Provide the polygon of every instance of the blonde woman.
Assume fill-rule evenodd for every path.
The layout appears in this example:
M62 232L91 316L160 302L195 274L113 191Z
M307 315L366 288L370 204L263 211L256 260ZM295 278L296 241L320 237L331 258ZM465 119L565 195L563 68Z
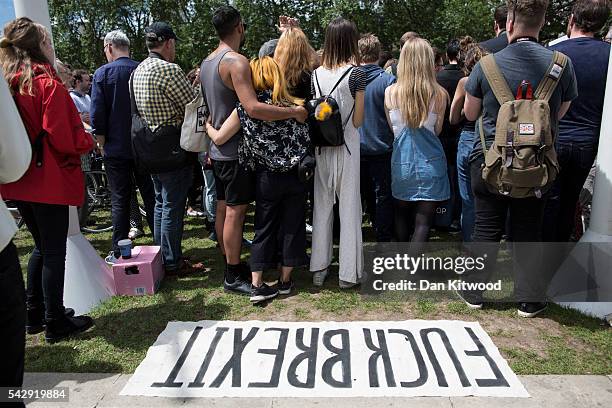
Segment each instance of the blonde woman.
M256 173L256 183L255 236L251 249L252 290L250 299L254 303L261 302L281 294L285 295L290 294L294 286L291 277L293 267L306 265L306 232L304 227L306 186L298 178L298 164L310 145L308 126L293 119L267 122L255 119L249 116L243 106L239 105L218 131L207 124L208 133L216 145L222 145L242 127L244 136L239 145L239 163ZM250 62L253 84L259 101L282 107L297 106L303 105L303 100L290 95L282 71L274 60L268 56ZM280 262L281 268L279 281L276 288L268 287L262 280L263 269L276 268Z
M360 59L358 47L359 34L354 23L339 17L327 25L321 66L313 72L312 94L316 97L330 94L338 103L344 127L344 135L345 145L339 146L316 148L316 167L314 179L314 200L311 269L314 286L322 286L328 274L328 269L332 261L334 204L339 198L340 233L339 268L340 288L350 288L359 283L363 270L362 232L361 225L362 212L360 190L360 138L357 130L363 122L364 112L364 96L366 84L366 73L359 67Z
M392 158L392 193L396 203L396 232L398 241L427 242L436 207L441 202L450 198L450 188L447 173L446 160L442 145L438 137L441 132L449 94L436 82L434 50L426 40L418 38L407 40L402 49L399 62L397 83L387 88L385 92L385 108L387 119L395 137Z
M303 31L299 28L295 27L290 27L284 31L279 40L274 54L274 58L283 72L290 94L302 99L307 100L312 99L311 88L311 77L316 56L316 54Z

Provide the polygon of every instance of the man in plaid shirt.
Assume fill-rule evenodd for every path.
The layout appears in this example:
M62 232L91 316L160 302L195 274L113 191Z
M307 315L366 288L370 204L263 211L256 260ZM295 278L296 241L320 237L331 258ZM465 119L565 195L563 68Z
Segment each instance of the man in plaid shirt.
M175 46L178 38L170 26L163 22L156 22L146 29L146 44L150 54L134 71L133 82L135 101L140 114L152 132L162 125L175 125L179 127L183 121L185 106L195 98L194 92L181 68L174 63L176 52ZM191 266L182 256L181 244L183 232L183 219L188 191L192 182L193 163L188 163L182 168L169 172L152 175L155 191L154 236L156 244L161 246L166 271L167 275L182 275L194 272L201 268L201 264Z

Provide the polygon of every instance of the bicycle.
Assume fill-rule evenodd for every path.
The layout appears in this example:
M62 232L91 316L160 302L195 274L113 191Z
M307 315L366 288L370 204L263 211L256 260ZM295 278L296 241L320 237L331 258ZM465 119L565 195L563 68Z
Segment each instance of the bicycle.
M25 226L25 222L21 216L15 202L9 200L5 202L5 203L10 213L13 217L17 226L19 230L24 224Z
M99 233L113 230L111 214L111 194L107 176L104 167L102 156L94 152L89 155L88 163L84 166L87 170L84 171L86 180L86 200L83 207L80 208L79 219L82 231L89 233ZM146 218L146 212L142 204L138 203L140 214Z
M89 233L99 233L113 230L111 214L111 195L106 174L102 167L99 169L85 171L86 199L83 206L79 210L79 219L82 231ZM94 161L99 159L94 158Z
M82 158L85 180L85 199L83 205L78 208L78 216L81 227L81 231L87 233L99 233L111 231L113 228L111 214L111 194L107 176L104 169L103 158L99 153L92 152ZM19 212L15 202L8 200L5 203L10 213L13 217L18 228L21 228L25 223ZM139 202L139 211L142 216L146 218L146 211L143 205Z

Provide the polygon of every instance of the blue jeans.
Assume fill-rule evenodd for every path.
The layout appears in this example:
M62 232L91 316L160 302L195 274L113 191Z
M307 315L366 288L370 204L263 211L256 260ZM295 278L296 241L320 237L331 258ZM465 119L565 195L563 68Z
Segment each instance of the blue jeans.
M208 221L214 223L216 218L216 210L217 204L215 183L215 179L214 175L213 170L203 170L204 183L203 196L204 209L205 215Z
M473 148L475 133L470 131L462 131L458 144L457 157L457 166L459 191L462 202L461 221L462 234L464 242L471 242L475 221L475 214L474 197L472 192L470 170L469 158Z
M575 228L575 217L577 204L580 193L597 154L595 142L556 142L556 149L558 160L561 170L549 193L545 213L543 232L543 242L568 242Z
M181 244L183 232L183 221L188 191L192 183L193 167L190 165L178 170L159 174L152 175L155 192L154 233L155 244L161 246L162 254L166 270L171 270L177 268L182 258L182 253Z

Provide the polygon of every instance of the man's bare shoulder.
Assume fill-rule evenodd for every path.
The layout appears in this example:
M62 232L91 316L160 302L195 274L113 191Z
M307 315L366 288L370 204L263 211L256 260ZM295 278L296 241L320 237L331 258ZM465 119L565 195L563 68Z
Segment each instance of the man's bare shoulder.
M220 63L221 65L226 67L231 70L235 68L233 67L238 67L243 68L246 64L248 67L249 62L246 57L239 53L234 51L230 51L224 56Z

